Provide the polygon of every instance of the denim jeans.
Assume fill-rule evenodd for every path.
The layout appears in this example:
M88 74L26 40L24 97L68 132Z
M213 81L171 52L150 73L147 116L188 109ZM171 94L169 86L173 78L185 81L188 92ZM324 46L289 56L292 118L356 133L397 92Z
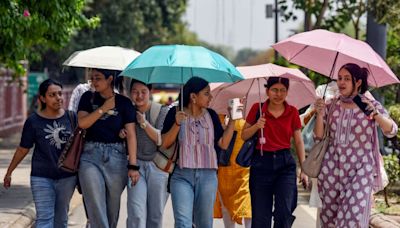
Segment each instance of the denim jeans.
M297 196L296 173L296 163L289 150L284 151L276 152L264 152L262 156L257 152L254 157L252 165L250 169L250 189L252 209L252 228L259 228L271 227L272 219L272 215L274 218L274 227L283 228L290 228L295 218L292 214L297 206ZM274 211L272 211L274 205Z
M36 211L36 215L35 228L67 228L68 222L68 218L69 204L76 186L76 176L56 180L42 177L31 176L30 180L31 184L31 189L32 193Z
M123 144L119 143L112 143L108 144L95 142L86 142L84 148L80 161L79 174L79 178L91 227L102 228L113 228L117 226L119 216L120 202L121 195L126 185L128 171L127 166L128 162L125 148Z
M130 179L128 180L127 193L127 207L128 215L126 227L131 228L161 228L162 226L163 212L169 195L167 191L168 173L162 171L151 161L136 160L140 168L140 178L138 182L135 186L131 187L131 183Z
M211 228L213 225L213 211L217 188L218 181L217 178L217 170L213 169L189 169L176 167L172 175L170 182L171 197L176 228L192 228L192 224L199 228Z

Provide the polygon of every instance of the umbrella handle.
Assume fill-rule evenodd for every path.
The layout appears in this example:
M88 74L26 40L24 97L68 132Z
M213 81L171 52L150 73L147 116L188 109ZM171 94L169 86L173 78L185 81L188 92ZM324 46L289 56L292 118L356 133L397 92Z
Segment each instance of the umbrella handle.
M180 100L180 111L183 111L183 85L181 85L180 92L181 92L180 95L181 93Z

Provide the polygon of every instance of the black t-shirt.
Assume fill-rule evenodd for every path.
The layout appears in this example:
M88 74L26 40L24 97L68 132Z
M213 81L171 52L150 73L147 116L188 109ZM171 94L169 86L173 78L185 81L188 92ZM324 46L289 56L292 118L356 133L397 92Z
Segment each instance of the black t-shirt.
M31 176L44 177L54 179L60 179L76 175L74 174L63 171L57 165L59 157L72 132L71 122L66 111L62 117L54 119L48 119L41 116L36 113L31 114L25 122L23 129L20 143L20 147L29 149L34 146L34 149L31 162L32 163Z
M220 121L218 115L213 109L207 108L207 110L209 113L211 117L213 123L214 137L214 146L217 153L221 150L218 144L219 139L221 138L224 132ZM166 117L165 118L163 126L161 133L164 134L168 132L171 129L175 122L176 108L177 110L176 106L172 106L169 110Z
M106 143L112 143L123 142L124 140L119 137L119 133L122 128L128 123L136 123L136 110L132 103L130 99L126 97L119 94L115 94L115 108L103 114L103 116L96 121L91 127L87 129L85 139L86 141ZM94 93L90 91L86 91L82 96L80 100L78 108L78 112L83 111L90 113L97 109L103 105L105 101L98 92Z

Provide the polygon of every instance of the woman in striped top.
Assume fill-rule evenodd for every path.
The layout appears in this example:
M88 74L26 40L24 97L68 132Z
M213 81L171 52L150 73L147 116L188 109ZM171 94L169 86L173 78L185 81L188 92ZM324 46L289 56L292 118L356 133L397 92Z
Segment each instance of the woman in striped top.
M230 121L224 132L219 120L218 116L214 110L207 108L212 98L208 82L203 79L197 77L193 77L183 86L183 92L180 96L183 100L183 111L179 111L175 108L171 108L166 116L162 132L162 148L168 148L175 142L179 143L179 156L178 163L171 177L170 184L170 188L175 221L175 227L183 227L192 228L193 223L196 227L212 227L213 219L213 207L215 199L217 187L217 151L221 148L226 149L232 137L234 128L234 121Z

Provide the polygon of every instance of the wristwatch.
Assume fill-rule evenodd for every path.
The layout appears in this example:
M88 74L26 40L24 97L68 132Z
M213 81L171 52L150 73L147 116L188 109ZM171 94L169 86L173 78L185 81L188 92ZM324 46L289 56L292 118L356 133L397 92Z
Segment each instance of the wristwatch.
M133 170L138 171L140 168L140 166L136 165L128 164L127 167L129 170Z
M145 129L147 125L146 121L145 121L141 123L140 122L140 127L143 129Z
M105 112L100 108L98 108L97 111L99 114L103 114Z

